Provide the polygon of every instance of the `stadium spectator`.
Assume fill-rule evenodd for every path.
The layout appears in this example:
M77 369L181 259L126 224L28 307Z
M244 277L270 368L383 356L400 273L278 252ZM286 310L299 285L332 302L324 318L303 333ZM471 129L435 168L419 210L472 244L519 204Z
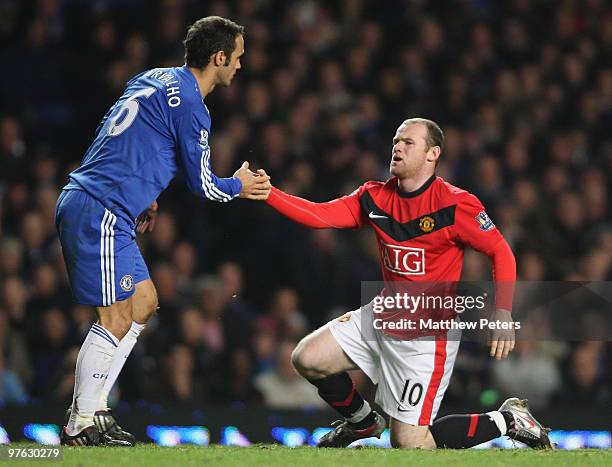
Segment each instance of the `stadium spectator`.
M274 293L269 313L262 315L257 319L261 322L267 322L272 329L275 335L279 336L280 339L298 339L304 336L308 329L307 323L306 319L299 309L299 298L295 290L287 288L281 288Z
M172 255L172 264L177 288L176 292L181 299L191 301L193 300L193 291L195 274L198 268L197 252L192 244L186 241L180 241L174 248Z
M25 324L27 316L26 307L30 294L23 279L18 276L10 276L3 279L2 298L3 303L9 318L10 325L13 329L25 331Z
M26 387L31 383L32 377L32 371L29 351L23 335L17 329L11 329L10 325L9 318L4 310L0 309L0 353L3 358L3 365L5 369L13 372L16 376Z
M33 388L33 395L44 398L48 396L54 389L54 384L57 378L57 374L61 372L66 353L71 346L67 320L60 308L53 307L45 310L41 313L40 324L41 324L39 332L33 336L33 340L31 343L34 375Z
M325 402L320 399L316 389L296 373L291 362L291 354L297 342L293 340L284 340L278 346L275 367L257 375L254 383L257 390L261 392L264 402L266 406L275 409L286 409L306 407L324 407Z
M252 334L252 327L256 312L252 304L243 297L244 287L243 271L241 267L238 263L231 261L224 261L218 268L218 277L222 283L225 296L226 307L223 316L223 323L228 343L227 346L228 350L236 347L240 347L246 343Z
M514 354L504 361L492 366L492 380L494 387L504 398L519 392L529 401L530 406L536 410L546 408L552 399L553 395L559 390L561 377L557 361L541 349L535 335L530 338L522 334Z
M252 354L246 347L238 347L230 349L226 356L225 360L221 364L221 372L219 381L217 386L212 388L212 400L218 403L233 405L238 404L242 406L247 405L260 404L262 399L260 392L256 389L253 383L254 368Z
M22 244L17 238L5 237L0 245L0 275L5 278L11 275L23 273L21 270L23 262L23 248Z
M581 342L574 348L567 361L568 365L562 367L565 368L566 387L559 393L560 399L566 402L570 401L574 404L584 403L602 405L609 404L611 396L609 386L605 384L606 378L604 360L606 357L604 343L600 341Z
M5 360L3 354L0 352L0 407L9 404L19 404L27 402L28 398L27 394L19 377L10 369L5 367Z
M185 345L177 344L170 351L167 357L166 365L168 388L167 393L164 394L163 400L177 402L188 402L197 403L201 401L200 397L204 394L203 377L194 371L195 365L193 355Z
M206 276L199 280L198 288L199 296L199 308L202 320L201 331L203 341L209 351L213 354L221 354L226 348L226 337L223 319L227 304L227 297L224 290L222 282L215 276Z

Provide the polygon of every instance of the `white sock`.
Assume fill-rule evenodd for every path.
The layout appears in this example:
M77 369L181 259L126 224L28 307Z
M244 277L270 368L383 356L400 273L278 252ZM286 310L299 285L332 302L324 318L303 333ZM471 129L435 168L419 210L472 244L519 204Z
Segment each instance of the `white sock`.
M93 324L78 354L75 373L75 387L73 397L71 416L67 426L67 433L72 436L77 434L85 428L93 424L93 418L99 399L99 395L107 378L112 359L120 340L99 324Z
M364 402L360 409L359 409L350 417L346 419L351 423L357 423L363 420L371 411L372 410L368 402L364 400Z
M139 335L145 327L147 325L133 321L129 331L128 332L119 343L112 360L109 372L104 384L97 408L97 410L108 410L108 396L120 373L126 361L137 341Z
M491 412L487 412L486 415L488 415L491 420L495 423L500 431L501 435L506 435L507 431L507 426L506 421L502 413L498 411L493 411Z

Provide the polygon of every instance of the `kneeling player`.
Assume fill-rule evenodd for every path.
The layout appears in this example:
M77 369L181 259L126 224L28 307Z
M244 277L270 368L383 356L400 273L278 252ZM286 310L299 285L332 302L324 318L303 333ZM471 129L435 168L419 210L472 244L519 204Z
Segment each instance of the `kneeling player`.
M552 448L546 431L530 413L525 401L514 398L506 400L498 410L483 414L453 415L434 421L449 382L461 337L452 331L434 333L430 336L400 335L362 327L372 322L372 307L365 306L331 322L302 340L293 352L293 363L298 372L319 389L319 395L346 419L320 440L320 447L345 447L356 440L374 436L379 437L386 427L386 423L357 392L346 371L361 368L377 385L377 403L391 416L391 438L393 446L408 448L468 448L505 434L534 448ZM286 216L311 228L358 228L368 225L373 228L377 236L385 287L401 282L456 282L460 279L464 247L469 246L488 255L492 261L495 284L513 284L516 276L514 255L476 197L435 176L435 168L443 147L444 136L438 125L427 119L408 119L400 125L394 137L390 167L392 178L384 182L367 182L352 194L326 203L313 203L273 188L267 203ZM496 330L491 338L491 356L504 359L514 347L514 331ZM511 322L512 293L499 293L497 289L495 321Z

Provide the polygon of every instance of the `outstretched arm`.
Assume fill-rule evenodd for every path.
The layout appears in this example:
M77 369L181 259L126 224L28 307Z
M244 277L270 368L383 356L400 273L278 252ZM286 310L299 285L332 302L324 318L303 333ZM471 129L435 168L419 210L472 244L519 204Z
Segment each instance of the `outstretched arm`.
M187 186L193 193L213 201L222 202L227 202L239 196L243 188L241 180L237 176L224 178L218 177L213 173L211 165L211 151L208 141L209 137L207 127L197 131L198 119L185 116L179 122L181 126L181 135L179 141L179 160Z
M323 229L324 228L356 228L360 227L359 216L358 214L359 210L358 200L355 194L346 196L323 203L316 203L296 196L290 195L272 186L271 192L266 202L280 213L294 221L311 228Z
M209 145L209 123L203 114L195 112L191 114L187 113L176 120L178 144L178 159L184 175L187 185L192 192L207 199L220 202L227 202L239 196L243 198L254 199L265 199L266 192L269 188L269 176L261 174L257 175L250 171L248 162L244 162L232 177L221 178L216 176L212 169L211 162L211 149Z

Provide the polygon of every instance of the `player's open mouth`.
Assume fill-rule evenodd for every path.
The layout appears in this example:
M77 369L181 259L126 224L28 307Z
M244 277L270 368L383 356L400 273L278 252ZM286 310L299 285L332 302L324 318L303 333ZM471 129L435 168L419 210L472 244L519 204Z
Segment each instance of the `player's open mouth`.
M392 158L392 162L396 162L396 163L401 161L403 159L399 156L395 155Z

